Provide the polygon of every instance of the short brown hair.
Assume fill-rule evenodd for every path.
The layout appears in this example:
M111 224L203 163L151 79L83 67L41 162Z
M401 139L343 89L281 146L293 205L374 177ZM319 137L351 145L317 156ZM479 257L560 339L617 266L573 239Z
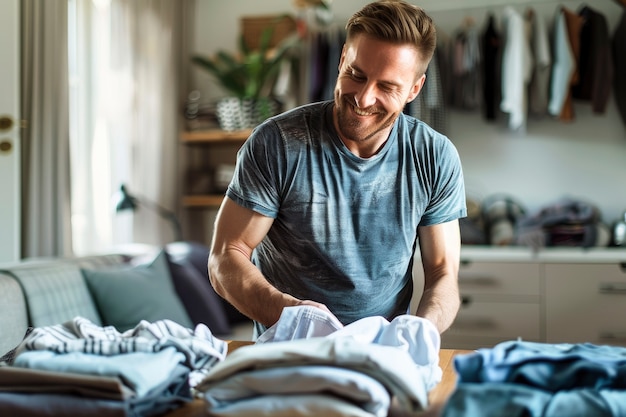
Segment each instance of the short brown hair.
M364 34L383 41L399 44L410 44L414 46L424 61L422 69L424 73L434 53L437 44L435 24L422 8L408 3L403 0L380 0L366 5L349 19L346 25L348 41L358 34Z

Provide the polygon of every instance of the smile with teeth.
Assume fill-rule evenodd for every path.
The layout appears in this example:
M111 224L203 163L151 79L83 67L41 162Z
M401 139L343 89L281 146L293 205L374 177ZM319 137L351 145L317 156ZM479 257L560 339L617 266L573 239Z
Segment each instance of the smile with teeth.
M360 116L369 116L375 114L375 112L370 111L366 111L362 109L360 109L354 106L352 106L355 113Z

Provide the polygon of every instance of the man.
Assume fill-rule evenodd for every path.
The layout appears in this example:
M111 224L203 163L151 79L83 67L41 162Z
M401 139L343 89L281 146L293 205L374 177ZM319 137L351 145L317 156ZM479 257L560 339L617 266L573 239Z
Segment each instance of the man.
M459 308L458 277L460 238L458 219L466 215L463 175L457 151L449 140L423 123L402 113L404 106L416 97L424 84L426 70L436 46L435 28L431 20L421 9L401 1L382 1L368 4L348 21L346 42L342 51L333 101L305 105L272 118L257 127L239 152L236 171L217 216L209 261L209 277L217 292L255 322L256 337L277 321L284 307L298 305L313 305L331 312L344 324L369 316L382 316L388 319L407 313L412 294L412 270L414 251L419 245L425 276L424 291L416 314L433 322L441 333L451 325Z

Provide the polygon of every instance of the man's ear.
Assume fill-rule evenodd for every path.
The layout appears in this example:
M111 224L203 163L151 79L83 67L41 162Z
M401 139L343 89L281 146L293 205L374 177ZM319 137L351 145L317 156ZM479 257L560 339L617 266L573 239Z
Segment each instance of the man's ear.
M341 71L341 68L343 64L345 58L346 50L346 44L344 43L341 54L340 59L338 66L338 70Z
M408 103L414 100L418 95L422 88L424 84L426 79L426 75L424 74L419 78L418 78L413 86L409 95L407 99L407 103Z

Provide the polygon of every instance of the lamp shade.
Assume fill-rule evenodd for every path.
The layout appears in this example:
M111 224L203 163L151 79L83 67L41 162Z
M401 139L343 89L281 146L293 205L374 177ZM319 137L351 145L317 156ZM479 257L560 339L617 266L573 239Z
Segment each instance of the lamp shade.
M118 212L128 210L135 211L137 207L137 203L136 198L130 195L127 191L126 187L122 184L118 193L116 200L115 207L115 211Z
M174 212L163 207L154 202L153 202L142 197L137 197L130 194L124 184L122 184L115 198L115 211L118 212L128 210L135 212L140 205L145 207L157 213L161 217L171 223L174 230L176 240L179 241L182 239L182 232L180 223Z

